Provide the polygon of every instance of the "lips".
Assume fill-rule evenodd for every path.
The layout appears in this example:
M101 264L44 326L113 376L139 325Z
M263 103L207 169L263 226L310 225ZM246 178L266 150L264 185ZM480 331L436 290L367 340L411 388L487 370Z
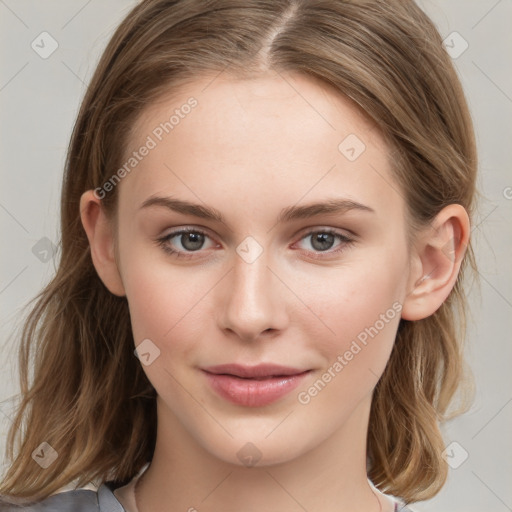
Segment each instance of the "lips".
M235 404L250 407L260 407L277 401L298 386L310 370L306 370L271 364L262 364L255 366L246 366L234 364L207 367L202 370L209 384L216 393L225 399Z

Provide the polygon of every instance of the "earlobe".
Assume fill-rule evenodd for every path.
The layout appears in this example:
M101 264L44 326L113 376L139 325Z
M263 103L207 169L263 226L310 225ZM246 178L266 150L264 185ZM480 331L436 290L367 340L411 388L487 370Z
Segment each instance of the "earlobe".
M403 304L402 317L407 320L418 320L430 316L439 308L449 295L456 282L462 260L469 242L470 224L467 212L461 205L453 204L445 207L424 232L418 235L414 257L416 262L410 275L408 292Z
M112 224L107 217L101 203L101 200L96 197L93 190L88 190L82 194L80 202L80 217L89 242L93 264L100 278L110 292L119 296L124 296L125 292L121 277L115 257L115 241Z

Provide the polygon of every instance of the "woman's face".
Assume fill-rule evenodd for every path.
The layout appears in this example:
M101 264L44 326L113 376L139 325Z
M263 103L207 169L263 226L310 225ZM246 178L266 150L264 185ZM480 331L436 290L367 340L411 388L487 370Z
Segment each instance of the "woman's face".
M372 391L384 369L392 348L409 282L405 203L391 172L393 162L376 128L346 99L317 82L303 76L270 74L246 81L218 77L199 80L146 111L135 128L124 177L119 184L117 248L119 269L130 310L134 336L143 368L158 394L159 427L184 432L211 454L226 461L244 465L252 456L262 464L289 461L335 436L352 436L367 420ZM240 365L253 377L255 365L284 365L288 370L262 368L258 378L242 378L243 368L211 368L220 365ZM201 215L215 211L221 219ZM314 204L335 205L332 211ZM174 205L196 204L176 210ZM282 372L293 375L270 378Z

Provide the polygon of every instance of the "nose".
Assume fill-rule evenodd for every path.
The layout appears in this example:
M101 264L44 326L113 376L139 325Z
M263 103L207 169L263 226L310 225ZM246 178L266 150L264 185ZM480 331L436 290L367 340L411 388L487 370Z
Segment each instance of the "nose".
M288 321L286 306L286 287L278 276L276 270L269 266L270 260L266 255L267 251L263 252L255 261L249 263L236 254L233 268L226 277L222 291L222 298L218 302L220 309L220 326L224 331L236 334L239 339L246 341L254 341L264 336L274 336L286 328Z

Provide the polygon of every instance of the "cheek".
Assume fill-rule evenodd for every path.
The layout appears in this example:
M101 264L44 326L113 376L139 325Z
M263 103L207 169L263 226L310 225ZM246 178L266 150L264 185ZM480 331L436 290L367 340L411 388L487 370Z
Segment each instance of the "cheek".
M401 304L397 301L391 303L383 297L372 296L365 299L362 295L360 300L350 302L344 311L331 319L336 335L324 338L323 343L316 348L323 356L324 364L297 393L297 401L306 407L309 414L323 416L326 410L331 411L333 425L343 423L351 413L363 400L371 395L386 366L393 347L400 318Z
M142 277L135 282L127 294L132 294L129 303L135 341L142 337L152 337L163 342L174 338L177 332L183 331L185 326L190 329L198 326L202 313L197 292L190 286L183 287L177 284L170 287L160 279L155 280L151 279L146 280Z
M197 349L194 341L202 338L199 334L204 325L207 303L204 299L217 280L208 272L178 267L172 265L159 255L155 257L155 250L138 250L134 248L122 261L123 280L129 305L133 334L136 346L144 339L151 339L165 355L173 356L179 353L184 355Z
M327 287L319 286L315 289L311 287L306 290L307 296L306 301L313 305L312 309L317 313L317 317L325 324L324 332L332 336L325 335L320 345L325 344L325 348L343 348L347 341L357 338L362 332L360 339L364 341L364 330L376 325L377 330L387 336L389 323L398 325L405 284L405 258L385 258L381 256L377 258L378 262L370 262L364 265L354 265L331 274ZM343 344L338 346L341 339Z
M315 350L322 355L323 367L307 385L299 396L299 402L305 404L314 399L318 405L329 402L342 403L348 406L339 409L340 414L352 407L372 391L385 368L393 347L400 318L406 275L405 271L407 260L406 254L391 254L383 251L362 264L343 269L333 274L329 284L329 293L322 293L322 288L318 287L316 295L310 291L305 302L312 304L312 309L319 314L315 324L321 325L323 334L315 338Z

